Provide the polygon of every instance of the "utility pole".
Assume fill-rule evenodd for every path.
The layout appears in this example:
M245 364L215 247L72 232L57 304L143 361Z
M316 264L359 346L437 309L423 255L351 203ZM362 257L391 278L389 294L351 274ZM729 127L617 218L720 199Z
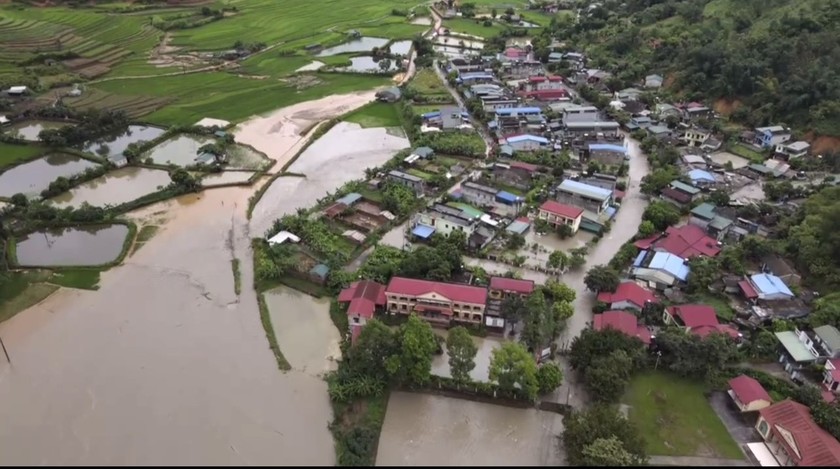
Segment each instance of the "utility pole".
M7 350L3 342L2 337L0 337L0 346L2 346L2 349L4 353L8 363L11 364L10 358L8 354Z

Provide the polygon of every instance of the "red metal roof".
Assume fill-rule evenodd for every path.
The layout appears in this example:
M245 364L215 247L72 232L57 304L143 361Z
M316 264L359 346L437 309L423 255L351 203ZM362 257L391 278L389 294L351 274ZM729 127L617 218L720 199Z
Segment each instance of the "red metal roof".
M542 76L531 76L528 78L529 82L534 83L544 82L546 81L546 77Z
M540 206L540 210L544 210L555 215L564 217L566 218L575 219L583 215L584 210L578 207L560 203L555 201L550 200L545 202Z
M840 442L814 422L807 407L792 400L786 400L760 410L760 414L767 422L777 441L785 448L788 455L795 460L797 466L840 466ZM787 442L779 430L777 426L791 433L796 444L799 455Z
M535 98L540 99L554 99L567 97L568 95L567 91L563 89L550 89L546 90L539 90L525 91L518 93L522 96Z
M606 311L606 312L594 315L593 324L593 328L599 331L608 328L613 328L629 336L639 338L644 344L650 344L652 339L651 331L646 327L638 325L637 316L625 311Z
M707 305L691 304L667 307L666 311L674 318L679 318L686 327L693 328L703 326L715 326L720 325L713 307Z
M658 234L655 234L650 237L638 240L633 245L642 250L648 249L662 236Z
M539 169L538 165L517 161L513 161L508 164L512 168L516 168L525 170L531 172L535 172Z
M531 280L524 280L501 277L491 277L490 282L490 289L497 290L520 293L521 294L531 294L534 290L534 282Z
M452 301L484 305L486 304L487 290L484 288L465 285L437 282L399 277L393 277L386 288L386 293L399 294L413 296L419 296L431 293L436 293Z
M758 294L748 280L744 280L739 282L738 281L738 285L741 290L746 298L751 299L758 298Z
M666 231L665 235L654 243L654 248L658 250L669 252L685 259L701 255L713 257L719 254L721 250L716 240L708 236L700 227L691 224L678 227L669 227Z
M347 311L348 316L359 316L368 319L372 318L374 314L376 306L384 306L386 303L385 290L385 286L376 282L365 280L352 283L349 287L341 291L338 298L338 302L350 302Z
M687 203L691 202L691 196L688 194L679 191L670 187L668 187L661 190L661 195L665 196L674 200L680 203Z
M646 302L659 302L653 293L632 281L621 282L614 293L606 292L602 292L598 294L597 301L610 304L626 301L630 302L640 308L644 307Z
M758 400L763 400L772 403L772 399L760 383L755 379L746 375L741 375L728 381L730 389L741 403L748 404Z
M691 328L690 332L695 335L699 336L701 338L705 338L713 333L723 334L728 336L733 339L737 339L742 335L734 328L727 324L719 324L715 325L705 325Z
M820 392L823 399L823 401L829 404L833 403L836 399L836 395L832 392L830 391L824 390Z

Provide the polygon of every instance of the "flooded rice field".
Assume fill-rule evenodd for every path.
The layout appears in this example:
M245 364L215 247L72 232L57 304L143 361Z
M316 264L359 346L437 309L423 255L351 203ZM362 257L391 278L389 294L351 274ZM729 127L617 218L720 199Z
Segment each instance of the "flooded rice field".
M100 166L91 161L72 155L61 153L54 153L11 168L0 174L0 197L10 197L15 194L22 193L30 197L37 196L53 182L59 177L68 177L82 173L88 169Z
M340 70L365 73L369 73L383 71L392 71L397 69L397 64L393 61L388 59L384 59L377 61L371 56L362 56L350 58L351 65L338 69ZM387 68L383 69L384 65L382 64L388 64Z
M389 42L389 39L372 37L363 37L351 40L339 45L325 49L316 55L318 57L326 57L345 53L362 52L370 52L375 47L381 47L385 45Z
M462 39L453 37L440 36L435 39L435 45L454 47L458 49L462 49L466 48L471 49L482 49L484 46L484 42L475 40Z
M481 337L473 337L473 340L476 345L478 350L474 361L476 366L470 373L471 378L476 381L489 381L489 366L493 350L500 347L503 341L501 338L491 337L479 338ZM433 356L432 373L439 376L447 377L451 377L449 363L448 365L449 356L444 345L442 354ZM436 333L445 338L446 336L446 331L435 329Z
M227 147L228 164L224 167L228 169L247 170L258 170L270 164L270 161L261 153L246 145L235 144Z
M184 197L142 209L131 216L139 220L163 218L161 230L122 265L103 274L98 292L62 289L42 303L0 324L0 331L13 364L0 359L0 464L14 465L335 465L332 438L327 427L332 415L325 382L319 377L298 371L280 372L267 342L256 303L249 246L250 238L244 214L251 188L227 188ZM242 295L235 295L230 261L233 256L241 260ZM290 359L294 352L281 344Z
M129 229L125 224L73 227L44 230L31 233L16 242L16 258L18 265L43 267L64 266L93 266L107 264L117 259L122 251Z
M202 176L202 186L207 187L212 187L222 185L237 183L247 183L255 173L247 171L223 171L223 172L207 174Z
M130 144L145 141L151 141L161 136L165 133L164 129L156 127L137 125L129 125L127 130L121 134L105 137L97 140L87 145L84 149L86 152L113 159L120 157Z
M431 395L400 392L392 392L390 398L379 442L376 464L380 466L444 466L448 465L479 466L554 466L563 464L563 458L558 449L557 436L562 433L562 415L529 408L521 409Z
M112 171L103 176L82 184L50 200L54 204L59 207L73 206L77 207L85 202L94 206L117 205L132 201L150 193L155 192L169 185L171 180L167 171L152 169L132 167L127 167Z
M293 213L297 208L312 206L328 192L333 192L345 183L357 179L364 178L364 169L378 166L386 162L398 151L409 147L409 142L400 129L395 130L380 128L363 128L357 124L341 122L308 147L304 153L288 168L289 172L304 174L306 178L294 177L281 177L274 181L254 209L251 226L255 236L260 236L270 227L274 220L286 214Z
M392 54L398 54L406 56L408 55L410 51L413 44L411 40L405 40L403 41L397 41L390 44L389 48Z
M317 299L293 289L285 287L279 287L265 293L265 300L270 312L272 322L277 340L286 357L293 369L315 375L325 373L336 369L337 361L341 356L340 344L341 338L329 315L330 301L325 299Z
M149 158L156 164L166 165L173 164L179 166L189 166L197 163L196 159L199 152L199 148L206 144L214 142L214 139L208 137L189 135L178 135L157 145L147 152L142 155L140 159L144 161Z
M325 65L325 63L318 61L313 61L308 64L303 66L302 66L295 70L295 72L317 71L319 69Z
M65 123L49 121L30 121L32 120L16 123L11 125L7 128L6 132L11 135L21 139L34 142L39 141L38 135L42 130L53 129L58 129L70 125L69 123Z

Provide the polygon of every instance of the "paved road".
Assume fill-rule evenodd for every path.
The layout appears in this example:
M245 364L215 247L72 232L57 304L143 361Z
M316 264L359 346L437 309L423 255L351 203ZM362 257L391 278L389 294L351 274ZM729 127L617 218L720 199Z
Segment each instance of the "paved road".
M668 456L649 456L649 462L651 466L752 466L751 463L745 460L738 460L703 457L690 457Z

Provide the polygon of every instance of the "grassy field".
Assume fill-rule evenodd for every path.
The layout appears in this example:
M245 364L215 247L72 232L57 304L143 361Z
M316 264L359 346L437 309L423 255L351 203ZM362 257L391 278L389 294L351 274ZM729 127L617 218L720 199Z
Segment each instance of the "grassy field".
M738 143L729 146L728 151L732 153L745 158L749 160L753 163L763 163L766 159L765 155L745 145Z
M451 33L459 33L488 38L498 35L503 30L507 28L497 22L493 22L490 26L484 26L484 19L475 19L455 18L444 20L443 26L450 29Z
M708 293L693 294L689 296L690 302L712 306L715 310L718 317L726 320L730 320L734 319L736 313L726 298Z
M703 393L705 389L704 385L663 373L647 373L635 377L632 381L623 401L631 407L629 414L630 420L635 423L646 440L648 454L653 455L682 456L705 456L738 459L743 459L743 454L711 407Z
M100 271L91 269L64 269L54 273L49 279L49 283L71 288L91 290L97 290L100 277Z
M418 70L415 76L409 86L416 92L426 96L435 96L444 95L449 96L449 93L444 84L435 72L435 71L429 68L425 68Z
M43 300L59 288L58 286L39 283L47 280L50 276L49 271L32 271L28 272L11 272L9 281L0 286L0 322L7 320L19 312Z
M401 121L395 105L391 104L375 102L365 106L350 114L344 118L345 121L356 123L365 128L380 127L401 127Z
M22 161L33 158L39 154L44 153L44 149L40 147L31 145L14 145L0 142L0 169L10 166Z

